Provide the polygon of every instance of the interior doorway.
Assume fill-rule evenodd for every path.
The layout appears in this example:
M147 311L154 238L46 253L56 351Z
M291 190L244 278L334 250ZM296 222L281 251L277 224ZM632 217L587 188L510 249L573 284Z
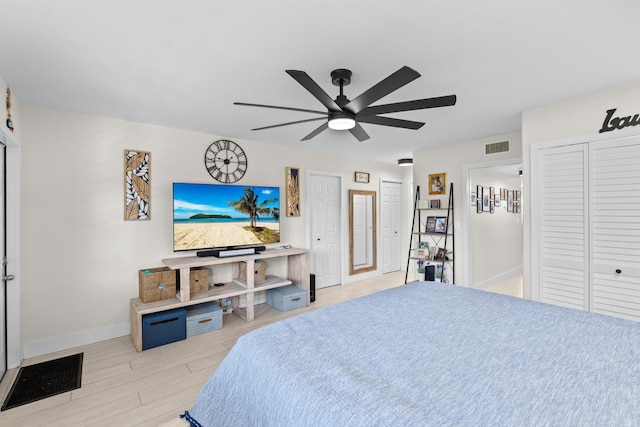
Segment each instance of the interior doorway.
M309 176L309 181L310 207L310 233L310 268L315 277L316 288L321 288L341 284L341 261L342 257L341 222L341 201L342 189L340 176L315 172L311 172Z
M501 161L465 166L465 179L468 191L463 198L463 213L465 249L465 286L483 289L488 289L509 279L521 275L523 266L523 223L522 164L520 158Z
M380 216L382 235L382 274L400 270L402 267L401 229L402 217L402 208L401 204L402 198L402 182L382 181L381 186L381 218Z
M7 272L6 243L6 154L6 147L4 143L0 141L0 258L1 262L0 299L0 379L1 381L7 369L8 364L7 339L7 324L6 320L7 306L7 278L9 277Z

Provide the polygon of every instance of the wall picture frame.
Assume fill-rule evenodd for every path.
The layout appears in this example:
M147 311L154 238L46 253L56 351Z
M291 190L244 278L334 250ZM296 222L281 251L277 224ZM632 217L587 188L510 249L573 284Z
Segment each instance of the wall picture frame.
M286 201L286 217L300 217L300 195L299 168L291 167L285 167Z
M369 183L370 181L370 174L367 172L356 171L355 173L354 171L354 181L360 183Z
M483 213L484 212L490 212L490 187L483 187L482 198Z
M442 195L446 194L446 173L442 172L443 173L429 174L428 178L429 180L429 195Z
M125 149L124 154L124 221L145 220L150 220L150 163L151 153L146 151Z

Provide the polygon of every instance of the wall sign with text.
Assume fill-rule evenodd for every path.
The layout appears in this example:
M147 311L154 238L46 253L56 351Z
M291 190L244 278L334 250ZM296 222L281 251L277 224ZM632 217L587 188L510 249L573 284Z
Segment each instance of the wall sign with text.
M615 116L616 110L618 109L613 109L607 110L607 114L599 133L607 132L631 126L635 126L640 124L640 114L631 115L627 116Z

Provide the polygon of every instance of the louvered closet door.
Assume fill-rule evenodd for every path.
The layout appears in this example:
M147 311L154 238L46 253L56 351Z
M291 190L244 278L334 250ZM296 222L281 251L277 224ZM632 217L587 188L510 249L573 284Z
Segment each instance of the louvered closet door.
M592 267L592 311L640 321L640 136L612 141L601 141L590 144L591 219L592 251L591 257Z
M540 189L538 202L541 220L540 225L540 301L547 303L586 310L588 306L588 252L587 189L585 183L585 172L587 168L587 144L568 145L540 150Z

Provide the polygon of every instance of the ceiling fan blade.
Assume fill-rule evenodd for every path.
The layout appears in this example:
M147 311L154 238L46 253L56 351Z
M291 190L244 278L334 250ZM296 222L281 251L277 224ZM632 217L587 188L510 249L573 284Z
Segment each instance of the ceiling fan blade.
M425 123L400 119L386 117L372 116L360 118L357 120L364 123L366 123L396 127L416 130L421 128Z
M328 128L328 122L323 124L317 128L312 132L300 140L303 141L309 140L311 139L320 133Z
M238 102L234 102L234 105L246 106L257 107L277 109L312 113L328 115L328 112L324 111L311 110L305 109L278 106L270 105L258 104Z
M365 108L358 114L358 118L368 116L374 116L380 114L399 112L423 109L443 107L455 105L457 100L456 95L450 95L448 96L436 97L424 99L403 102L380 105Z
M340 111L342 110L326 92L304 71L292 70L286 70L286 72L323 104L327 109L335 111Z
M360 142L362 142L370 138L369 136L359 123L356 123L355 127L349 130L354 137Z
M267 126L251 129L252 131L268 129L278 127L291 125L296 124L303 123L320 120L327 120L326 117L317 117L319 118L314 118L296 121L279 124Z
M421 76L418 72L407 66L404 66L363 93L344 106L345 109L356 114L376 101L416 79Z

